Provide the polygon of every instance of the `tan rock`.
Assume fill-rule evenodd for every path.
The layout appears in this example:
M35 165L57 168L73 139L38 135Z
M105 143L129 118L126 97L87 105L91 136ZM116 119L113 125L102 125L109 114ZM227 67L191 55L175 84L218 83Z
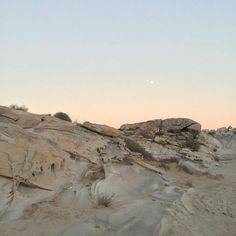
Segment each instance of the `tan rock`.
M60 185L56 176L56 172L61 171L61 173L66 172L69 162L70 162L69 155L58 148L56 148L48 141L35 134L23 129L18 126L10 124L0 122L0 133L2 134L0 137L0 175L6 177L13 178L17 177L24 183L29 185L38 186L39 188L52 189L56 188Z
M112 127L106 126L108 125L103 125L91 123L87 121L88 122L84 122L82 126L83 127L95 132L102 135L112 137L118 137L122 136L122 132L121 131L116 129Z
M170 118L172 119L159 120L161 119L156 120L152 120L145 122L138 123L132 124L126 124L121 126L119 129L123 131L127 134L133 134L140 135L144 137L154 138L157 135L164 132L165 133L167 132L176 133L187 130L191 131L200 132L201 130L201 125L198 123L190 119L182 118Z

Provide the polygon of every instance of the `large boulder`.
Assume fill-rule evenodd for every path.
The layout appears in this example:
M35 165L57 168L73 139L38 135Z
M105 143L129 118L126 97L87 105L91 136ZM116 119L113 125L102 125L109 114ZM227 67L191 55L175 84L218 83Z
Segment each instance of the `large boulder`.
M171 158L176 157L178 152L183 148L188 148L194 151L198 151L200 146L197 140L197 137L201 130L201 125L198 123L190 119L180 118L173 118L169 119L161 120L160 119L144 122L132 124L126 124L121 126L120 128L125 134L133 139L137 143L145 150L152 155L154 159L161 158Z
M194 121L190 119L182 118L172 118L164 120L163 119L162 126L162 130L172 132L190 131L192 131L198 133L201 131L201 125L197 122Z
M170 118L172 119L167 119L163 120L159 119L155 120L150 120L150 121L132 124L127 124L120 126L120 130L124 132L128 135L132 135L133 134L142 136L146 138L155 138L155 136L160 134L167 133L178 133L182 132L187 131L194 133L195 135L199 133L201 130L201 125L198 123L190 119L182 118Z

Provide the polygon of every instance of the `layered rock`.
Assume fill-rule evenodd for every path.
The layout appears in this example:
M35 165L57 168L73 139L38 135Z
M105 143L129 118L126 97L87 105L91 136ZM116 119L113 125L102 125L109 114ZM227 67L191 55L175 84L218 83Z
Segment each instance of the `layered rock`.
M121 137L123 135L122 132L114 128L110 127L106 125L93 124L93 123L86 121L88 122L84 122L82 126L81 124L81 126L96 133L100 134L104 136L113 137Z
M78 124L67 122L48 115L38 115L10 109L5 107L0 107L0 190L1 194L0 205L0 234L13 235L16 231L20 235L38 235L42 234L58 235L70 232L72 236L80 232L84 235L103 235L111 233L115 235L153 235L166 208L181 195L183 190L174 180L173 173L188 176L187 172L195 176L210 174L214 177L219 155L228 149L234 152L236 143L234 129L216 131L214 135L201 131L201 125L193 120L180 118L175 119L155 120L139 123L122 125L119 130L108 126L90 123ZM47 221L50 215L49 221L58 227L51 228ZM104 206L110 206L108 201L112 201L112 207L104 209ZM20 216L27 218L24 222L20 221ZM45 228L40 226L36 222L44 223ZM15 231L10 231L13 224ZM34 232L35 226L38 231Z
M132 124L127 124L120 126L120 130L124 131L127 135L133 134L140 135L146 138L155 138L155 136L162 134L175 133L179 133L183 131L188 131L197 134L201 131L201 125L198 123L190 119L180 118L173 118L169 119L163 120L160 119L144 122Z

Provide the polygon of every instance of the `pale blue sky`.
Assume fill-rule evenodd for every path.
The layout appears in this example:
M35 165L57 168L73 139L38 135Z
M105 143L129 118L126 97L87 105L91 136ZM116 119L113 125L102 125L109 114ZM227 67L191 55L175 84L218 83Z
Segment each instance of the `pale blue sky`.
M236 1L228 0L223 1L215 0L161 0L135 0L96 0L92 1L28 0L0 0L0 79L1 85L0 104L7 105L13 103L24 104L29 107L32 112L51 113L61 110L69 113L73 118L118 126L123 123L157 118L176 117L190 117L202 123L204 127L212 128L225 125L236 125L236 112L235 108L236 94ZM149 83L154 80L154 84Z

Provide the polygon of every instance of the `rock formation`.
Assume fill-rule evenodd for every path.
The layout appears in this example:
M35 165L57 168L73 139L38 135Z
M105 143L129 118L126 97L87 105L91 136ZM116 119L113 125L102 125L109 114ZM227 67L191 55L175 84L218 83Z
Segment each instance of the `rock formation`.
M199 189L208 196L207 190L201 183L222 181L225 172L221 170L222 163L227 160L233 162L236 157L236 133L234 128L225 128L215 131L201 130L201 125L193 120L181 118L161 120L154 120L133 124L126 124L117 129L104 125L95 124L88 122L81 124L68 122L46 114L38 115L1 106L0 108L0 235L56 235L199 235L191 224L190 228L186 226L186 232L181 231L181 219L190 220L189 212L202 214L200 206L192 205L192 199L196 199L199 195ZM229 222L233 225L223 233L231 236L236 230L236 211L234 207L224 211L231 216ZM232 191L236 191L236 177L229 171L232 176L231 186ZM209 188L209 194L218 201L214 194L214 188ZM229 196L227 200L234 204L235 200ZM209 231L206 227L202 234Z

